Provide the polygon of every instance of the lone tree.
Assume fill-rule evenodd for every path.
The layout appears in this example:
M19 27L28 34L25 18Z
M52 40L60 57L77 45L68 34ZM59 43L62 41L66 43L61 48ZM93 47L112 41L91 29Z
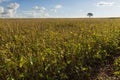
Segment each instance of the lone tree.
M89 18L94 15L92 14L94 13L89 13L86 15L90 17Z

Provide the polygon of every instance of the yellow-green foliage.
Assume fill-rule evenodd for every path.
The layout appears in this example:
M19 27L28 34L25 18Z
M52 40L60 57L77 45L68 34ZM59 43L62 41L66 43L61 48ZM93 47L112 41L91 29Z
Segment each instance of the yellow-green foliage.
M100 67L105 65L107 63L112 59L111 57L115 55L117 53L116 50L120 45L120 19L1 19L0 22L0 79L3 80L89 80L96 76L97 71Z

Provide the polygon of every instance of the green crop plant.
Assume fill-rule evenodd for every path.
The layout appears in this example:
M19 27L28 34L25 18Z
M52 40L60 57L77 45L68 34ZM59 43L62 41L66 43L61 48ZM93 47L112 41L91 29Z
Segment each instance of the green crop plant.
M117 55L119 56L119 52L117 49L120 45L119 46L120 40L119 42L120 36L120 19L1 19L0 22L0 79L3 80L91 80L95 79L100 68L105 66L107 64L114 62L116 66L116 70L113 74L118 77L119 71L118 73L119 64L119 59L114 60L114 56Z

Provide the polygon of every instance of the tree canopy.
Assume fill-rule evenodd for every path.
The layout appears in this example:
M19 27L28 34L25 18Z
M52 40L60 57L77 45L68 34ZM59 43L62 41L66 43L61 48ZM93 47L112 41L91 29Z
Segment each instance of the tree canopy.
M94 15L92 14L94 13L87 13L87 16L89 16L89 18Z

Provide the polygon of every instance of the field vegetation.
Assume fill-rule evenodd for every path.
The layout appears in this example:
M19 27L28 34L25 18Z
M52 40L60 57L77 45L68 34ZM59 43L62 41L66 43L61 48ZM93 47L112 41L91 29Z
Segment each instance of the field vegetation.
M120 78L120 19L0 19L0 79L3 80L108 80L119 80Z

